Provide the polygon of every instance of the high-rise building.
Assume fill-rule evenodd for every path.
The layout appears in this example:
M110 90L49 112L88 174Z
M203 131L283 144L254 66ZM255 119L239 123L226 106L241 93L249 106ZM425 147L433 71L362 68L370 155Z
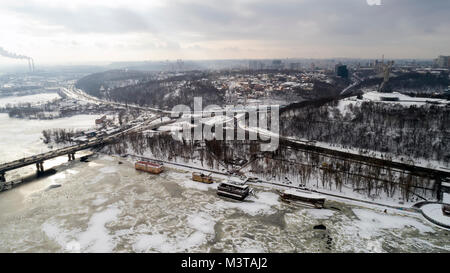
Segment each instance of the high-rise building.
M450 68L450 56L444 56L440 55L435 61L436 66L440 67L441 68Z
M299 63L289 63L289 66L290 70L300 70L301 64Z
M249 70L257 70L258 68L258 61L254 60L250 60L249 63Z
M250 60L249 63L249 70L260 70L264 69L264 63L260 62L262 61L254 60Z
M283 64L281 60L273 60L272 63L272 68L275 69L279 69L283 68Z
M337 76L344 78L348 78L348 70L346 65L343 65L339 63L335 67L335 72Z

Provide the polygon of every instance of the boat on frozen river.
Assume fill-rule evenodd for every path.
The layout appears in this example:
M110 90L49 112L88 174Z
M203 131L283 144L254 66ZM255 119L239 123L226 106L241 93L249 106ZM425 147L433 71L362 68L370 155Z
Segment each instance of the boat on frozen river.
M222 196L238 200L242 200L241 201L247 197L250 191L249 186L244 184L239 184L231 182L222 182L224 183L220 183L217 189L217 195Z
M158 174L162 172L163 172L163 166L159 164L151 162L145 161L139 161L135 163L135 169L138 170L148 172L154 174Z
M324 206L325 201L325 197L321 195L307 191L303 190L288 189L280 193L280 196L282 200L290 203L291 201L298 202L304 205L313 207L318 208L323 208Z

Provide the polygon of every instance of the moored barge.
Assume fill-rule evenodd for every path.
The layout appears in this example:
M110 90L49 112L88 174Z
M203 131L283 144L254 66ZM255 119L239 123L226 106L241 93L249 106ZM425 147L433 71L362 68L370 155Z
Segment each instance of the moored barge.
M303 205L318 208L324 208L325 199L326 198L321 195L306 191L300 190L288 189L290 190L284 190L286 191L280 193L280 197L281 197L283 201L290 202L292 201L301 203Z
M249 186L247 185L240 185L228 182L224 182L220 183L217 189L217 195L222 196L238 200L242 200L246 198L248 196L249 192Z
M135 169L138 170L148 172L154 174L158 174L162 172L163 172L163 166L159 164L151 162L145 161L137 161L135 164Z
M200 182L204 183L209 184L213 183L213 179L212 179L211 175L206 175L202 173L194 172L192 174L192 180L199 182Z

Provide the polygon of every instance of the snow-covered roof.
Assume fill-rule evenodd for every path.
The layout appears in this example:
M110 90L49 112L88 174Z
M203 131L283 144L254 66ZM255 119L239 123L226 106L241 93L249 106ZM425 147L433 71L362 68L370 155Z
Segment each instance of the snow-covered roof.
M140 161L136 162L136 164L141 165L145 165L155 167L162 167L162 166L156 163L145 161Z
M245 189L249 187L248 185L240 185L236 183L230 182L223 182L221 183L229 186L238 188Z
M312 199L324 199L325 197L321 195L312 193L309 192L292 189L287 189L289 190L285 190L284 193L287 194L300 197Z

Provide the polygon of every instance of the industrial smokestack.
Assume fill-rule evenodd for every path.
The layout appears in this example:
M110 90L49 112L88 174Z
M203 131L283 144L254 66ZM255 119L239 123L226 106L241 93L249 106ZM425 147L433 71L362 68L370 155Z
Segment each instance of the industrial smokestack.
M34 71L34 63L31 57L30 57L23 55L13 53L8 51L1 47L0 48L0 55L6 57L16 59L26 59L28 62L29 67L30 71Z

